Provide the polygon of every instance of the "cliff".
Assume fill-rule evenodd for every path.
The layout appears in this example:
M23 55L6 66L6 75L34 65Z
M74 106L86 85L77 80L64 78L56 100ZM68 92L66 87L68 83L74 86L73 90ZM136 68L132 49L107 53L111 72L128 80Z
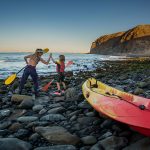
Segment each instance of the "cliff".
M150 25L140 25L125 32L120 32L112 34L102 36L94 41L92 44L91 48L90 53L94 54L113 55L150 55Z

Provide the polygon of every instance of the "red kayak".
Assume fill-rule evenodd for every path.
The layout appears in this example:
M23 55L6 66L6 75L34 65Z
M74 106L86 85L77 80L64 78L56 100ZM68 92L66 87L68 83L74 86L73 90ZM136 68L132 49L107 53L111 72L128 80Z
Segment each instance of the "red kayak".
M121 91L111 87L99 81L97 81L93 78L90 78L84 83L82 87L83 93L88 102L92 105L94 109L103 114L113 119L129 125L132 128L140 133L141 133L147 136L150 136L150 99L148 99L134 95L127 93Z

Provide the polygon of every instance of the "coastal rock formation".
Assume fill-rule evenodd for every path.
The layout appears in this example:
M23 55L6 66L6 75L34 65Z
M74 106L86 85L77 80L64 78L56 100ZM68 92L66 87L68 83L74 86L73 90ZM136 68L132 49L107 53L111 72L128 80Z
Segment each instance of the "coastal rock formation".
M92 54L112 55L150 55L150 25L139 25L125 32L120 32L112 34L102 36L92 43L91 49L90 52Z

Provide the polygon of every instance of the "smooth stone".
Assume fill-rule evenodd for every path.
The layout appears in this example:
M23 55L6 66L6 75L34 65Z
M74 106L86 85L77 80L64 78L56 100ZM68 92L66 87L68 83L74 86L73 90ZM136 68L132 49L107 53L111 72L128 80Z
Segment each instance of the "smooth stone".
M17 118L17 121L25 123L34 121L38 120L38 117L30 116L24 116Z
M75 144L79 143L80 139L75 135L73 135L70 133L64 128L60 126L54 126L50 127L48 126L46 127L37 127L36 126L35 131L42 136L51 143L56 144L66 144L77 145Z
M86 137L82 137L81 140L83 143L83 144L87 145L91 145L96 143L97 141L96 137L92 136L84 136Z
M15 137L21 139L27 137L27 136L29 133L29 131L25 129L19 129L14 135Z
M94 117L95 115L95 113L93 112L87 112L85 115L89 117Z
M47 111L44 107L43 109L39 111L39 115L42 115L46 113Z
M49 107L50 109L58 107L61 107L61 104L59 103L53 103L55 104L51 104Z
M53 108L48 111L49 114L53 114L62 113L65 109L62 107L55 107L57 108Z
M145 91L142 89L137 87L134 91L134 94L137 95L141 94Z
M110 131L107 131L107 132L103 134L103 135L99 137L99 140L104 139L113 135L112 134Z
M93 122L94 121L98 118L94 117L80 117L76 120L81 124L87 126L87 125L91 125Z
M146 138L142 138L144 139L139 140L136 142L132 144L131 144L122 150L150 150L150 138L148 137Z
M66 119L63 115L59 114L50 114L46 115L40 118L41 121L61 121Z
M113 121L109 119L107 119L103 121L100 126L102 128L109 128L111 125L112 127Z
M23 127L23 125L17 122L15 123L13 123L9 128L9 130L15 132Z
M16 138L1 138L0 141L0 150L31 150L32 148L31 144Z
M19 106L19 108L24 109L31 109L33 107L34 103L32 99L24 99Z
M56 145L56 146L42 147L35 148L34 150L76 150L76 147L72 145Z
M78 104L78 106L79 108L84 109L92 109L92 108L88 102L86 101L84 101Z
M6 117L10 116L11 112L9 109L3 109L5 110L0 110L0 114L2 117Z
M11 101L16 102L21 102L25 99L32 99L32 97L31 96L23 95L16 94L12 95Z
M11 121L4 121L6 122L0 123L0 130L8 128L11 124Z
M71 99L75 97L78 93L76 89L74 88L68 88L65 92L65 98L70 100Z
M38 112L42 110L43 109L43 105L39 105L41 104L37 105L36 105L32 107L32 109L34 112Z
M121 137L112 136L108 137L100 141L99 142L105 150L109 150L120 149L124 147L128 144L128 140L126 138L122 137Z
M36 133L32 134L29 138L29 140L34 142L38 140L40 137L40 135Z

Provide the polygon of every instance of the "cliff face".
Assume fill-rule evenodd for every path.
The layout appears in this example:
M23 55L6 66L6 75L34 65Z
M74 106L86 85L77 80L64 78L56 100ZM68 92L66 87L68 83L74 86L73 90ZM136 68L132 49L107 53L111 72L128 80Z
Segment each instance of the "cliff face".
M120 32L112 34L102 36L92 43L90 53L94 54L113 55L126 55L130 54L137 55L150 55L150 25L139 25L134 28L129 30L125 32Z

